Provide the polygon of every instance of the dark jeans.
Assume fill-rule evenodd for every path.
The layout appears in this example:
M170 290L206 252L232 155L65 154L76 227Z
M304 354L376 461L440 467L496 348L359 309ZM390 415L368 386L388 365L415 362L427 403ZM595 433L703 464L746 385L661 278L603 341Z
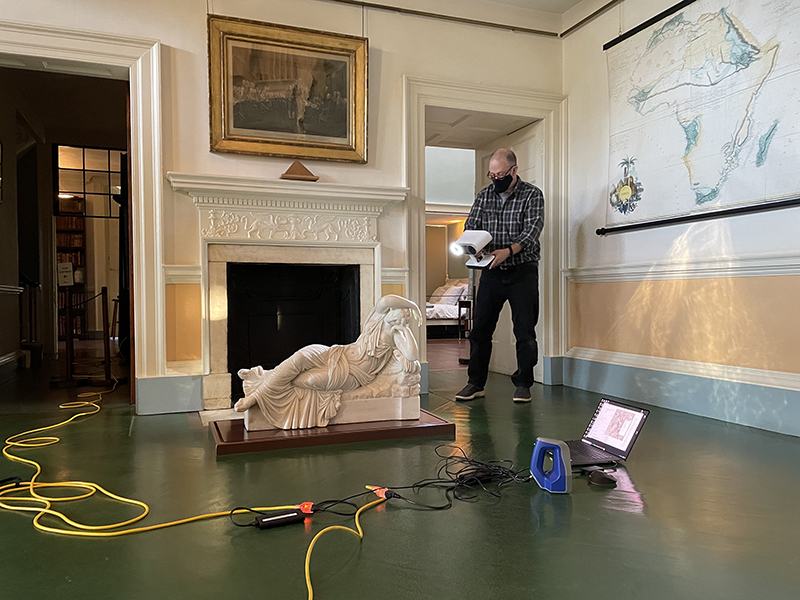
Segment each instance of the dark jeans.
M475 305L473 327L469 336L471 350L468 374L470 383L483 388L486 382L492 349L492 339L501 310L506 301L510 303L514 334L516 338L517 369L511 378L515 386L531 387L533 383L533 370L538 358L538 349L534 329L538 319L539 305L538 282L538 265L534 263L524 263L506 270L494 269L486 269L482 272Z

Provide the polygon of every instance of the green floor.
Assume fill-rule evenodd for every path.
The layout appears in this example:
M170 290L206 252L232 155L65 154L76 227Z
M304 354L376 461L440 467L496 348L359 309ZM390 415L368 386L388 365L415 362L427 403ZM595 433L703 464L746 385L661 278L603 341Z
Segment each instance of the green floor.
M654 408L615 490L594 489L576 478L572 495L551 496L532 483L506 488L500 502L488 496L443 512L421 512L391 502L363 516L364 542L342 532L328 533L316 546L312 568L316 599L448 599L589 598L593 599L796 598L800 595L800 440ZM134 417L121 389L101 413L61 430L62 442L50 448L15 451L43 463L43 481L86 480L150 504L149 524L240 506L295 503L347 496L361 490L365 484L404 485L436 473L435 440L396 441L334 446L216 458L212 437L194 414ZM34 531L30 516L0 511L0 598L19 599L305 599L303 560L309 540L323 526L351 521L319 514L307 528L299 525L266 531L235 528L225 519L113 539L76 539ZM507 377L491 376L485 399L456 404L448 399L464 384L464 372L431 372L431 391L422 406L457 424L456 443L475 459L509 458L526 467L536 436L567 438L579 436L601 396L569 388L534 386L531 405L515 405L509 400L514 388ZM39 377L0 384L0 435L6 436L64 418L54 406L67 392L49 393ZM90 499L65 508L77 520L99 524L133 515L136 511L109 501ZM0 477L31 475L26 467L3 460Z

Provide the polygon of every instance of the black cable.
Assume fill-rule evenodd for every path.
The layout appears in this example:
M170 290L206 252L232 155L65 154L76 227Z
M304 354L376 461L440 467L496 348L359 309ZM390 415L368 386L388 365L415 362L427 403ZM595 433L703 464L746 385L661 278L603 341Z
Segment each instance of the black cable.
M424 479L410 485L402 486L387 486L384 490L385 498L400 500L418 509L435 511L447 510L453 506L454 500L463 501L476 501L481 490L496 498L501 499L500 488L513 483L525 483L532 480L532 476L528 470L515 470L513 462L509 460L483 462L468 457L461 447L449 445L439 445L434 450L441 462L437 472L437 477ZM368 490L340 499L325 500L311 505L312 513L324 512L340 516L353 517L360 507L352 500L373 494L378 490ZM410 490L416 494L428 487L444 490L446 502L438 505L427 504L401 495L397 490ZM234 518L235 511L245 511L258 515L268 514L248 507L236 507L229 512L229 519L236 527L245 527L258 526L258 518L245 524L237 522ZM444 448L456 450L456 454L441 454ZM334 510L335 507L349 507L352 511Z
M414 501L399 494L393 496L426 510L446 510L452 507L453 500L464 501L473 501L477 499L480 489L496 498L501 498L501 487L514 483L527 483L533 478L528 469L515 470L513 462L509 460L483 462L468 457L461 447L449 445L441 445L434 448L442 463L437 472L437 477L421 480L409 486L395 486L386 488L393 491L409 489L416 493L427 487L443 489L447 502L441 505L430 505ZM445 455L441 452L446 448L454 449L458 453Z
M252 509L248 507L235 507L230 511L229 515L229 519L235 526L240 527L245 527L258 526L255 519L245 524L237 522L234 518L234 512L242 510L247 511L254 514L262 514L260 515L268 514L261 511L257 511Z
M336 515L349 517L355 515L359 507L357 504L348 500L326 500L319 503L312 504L312 508L313 512L325 512ZM331 507L340 505L344 505L352 507L352 512L344 512L332 510Z

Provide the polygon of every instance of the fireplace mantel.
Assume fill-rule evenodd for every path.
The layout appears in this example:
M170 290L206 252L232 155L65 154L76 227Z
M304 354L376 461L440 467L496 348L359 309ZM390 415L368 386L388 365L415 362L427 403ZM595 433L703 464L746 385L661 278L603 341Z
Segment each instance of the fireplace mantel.
M266 243L342 243L347 244L378 243L378 219L386 205L404 201L409 188L346 185L342 184L262 179L206 175L194 175L169 172L167 177L175 191L188 194L201 213L200 238L210 241L239 240L262 241Z
M399 187L369 186L297 181L260 179L228 176L185 174L168 172L167 177L175 191L188 194L198 207L206 207L289 208L354 212L380 212L387 204L404 201L410 188Z

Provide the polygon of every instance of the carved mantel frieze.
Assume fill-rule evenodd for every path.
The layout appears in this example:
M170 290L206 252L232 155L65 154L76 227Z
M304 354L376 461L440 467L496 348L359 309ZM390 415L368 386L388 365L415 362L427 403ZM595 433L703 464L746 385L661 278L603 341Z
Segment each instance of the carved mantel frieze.
M231 238L258 240L310 242L377 242L377 216L339 216L332 214L306 214L283 211L240 211L221 208L204 210L205 227L201 229L201 237L222 239Z
M404 201L409 188L346 185L340 184L201 175L192 175L170 172L166 175L175 191L188 194L201 213L200 232L203 239L260 240L279 243L378 243L378 219L387 204Z

